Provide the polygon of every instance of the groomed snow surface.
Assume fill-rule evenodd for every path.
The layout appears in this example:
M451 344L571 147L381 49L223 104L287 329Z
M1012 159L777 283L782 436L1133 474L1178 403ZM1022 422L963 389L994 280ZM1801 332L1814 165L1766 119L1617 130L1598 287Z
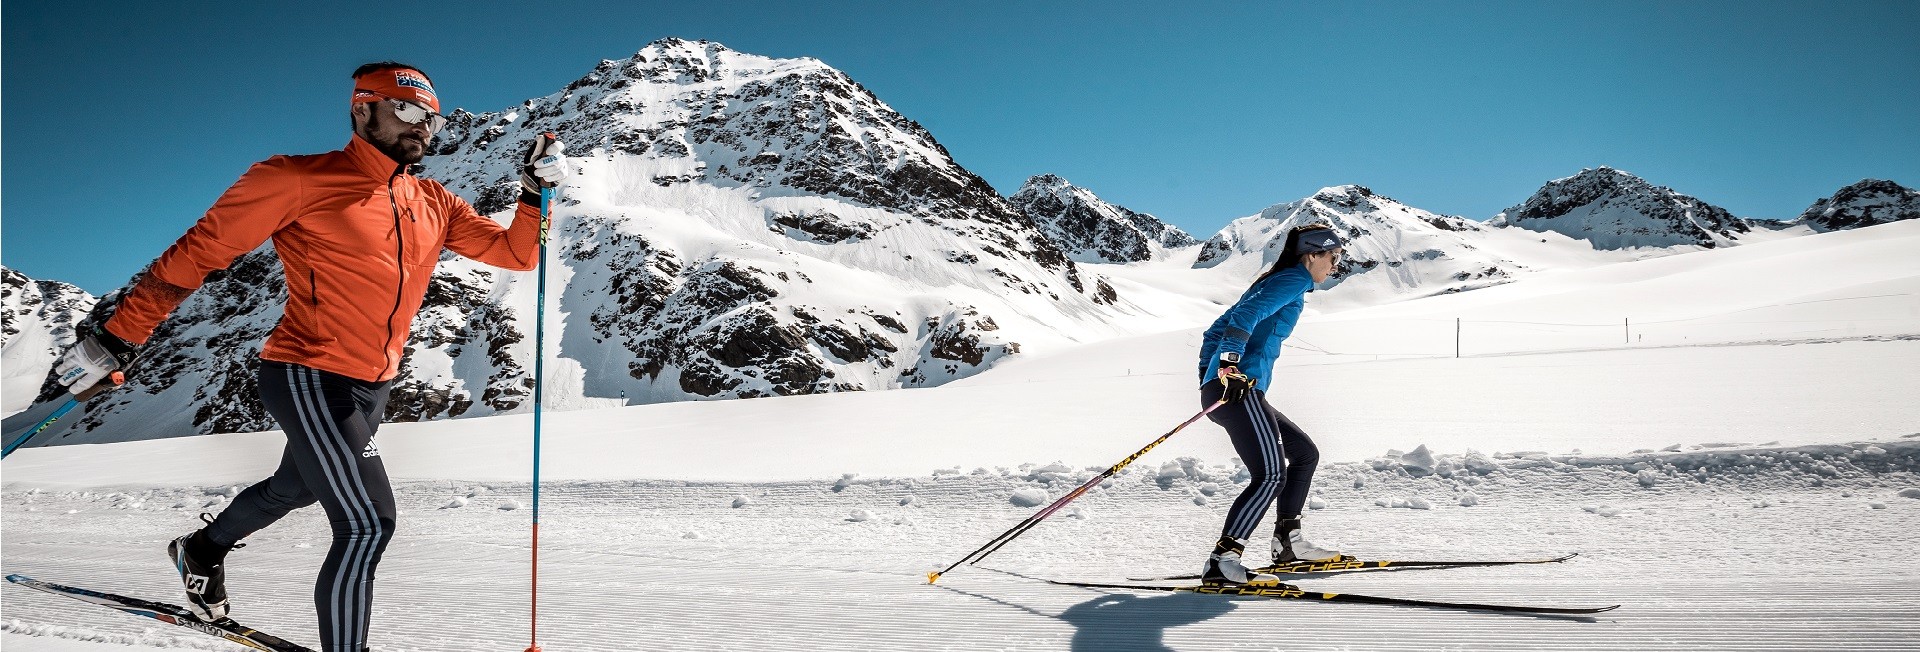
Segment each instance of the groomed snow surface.
M1920 574L1911 562L1920 501L1920 271L1910 261L1920 221L1534 276L1501 287L1308 317L1276 371L1275 402L1317 439L1324 455L1307 524L1310 539L1370 559L1503 559L1582 554L1564 565L1374 572L1297 579L1310 589L1460 601L1623 607L1586 619L1067 588L971 566L927 587L925 578L1199 410L1193 387L1194 330L1102 342L1007 363L939 388L556 412L545 419L540 642L546 650L930 649L1647 650L1914 649L1920 634ZM379 446L396 479L401 526L381 569L374 626L375 650L517 650L526 647L528 417L516 416L385 426ZM163 546L272 467L282 442L277 432L20 450L4 466L5 571L141 597L179 600ZM1245 476L1219 428L1200 422L981 565L1044 578L1124 581L1128 576L1196 572ZM314 645L311 586L328 537L322 514L306 509L254 537L231 558L230 587L241 622ZM232 649L208 637L17 587L0 587L0 643L10 650ZM1465 357L1411 325L1447 324L1454 317L1510 334L1463 346ZM1631 341L1585 334L1607 314L1687 325Z
M1647 650L1742 649L1909 649L1919 632L1920 586L1909 557L1920 501L1898 493L1919 486L1920 437L1872 445L1720 450L1594 458L1558 455L1437 460L1443 471L1415 478L1404 460L1344 463L1322 469L1309 527L1314 540L1371 558L1535 558L1582 552L1566 564L1475 569L1378 571L1298 580L1319 589L1439 599L1579 606L1624 603L1618 611L1583 619L1079 589L1046 585L973 567L958 569L932 587L922 577L1032 513L1011 500L1025 490L1062 494L1097 471L1038 467L902 478L749 483L657 481L561 482L543 488L541 644L548 650L720 649L1516 649ZM527 484L411 480L399 486L402 528L382 566L374 634L378 650L520 649L525 637L526 519ZM1238 467L1151 457L981 564L1040 577L1118 580L1133 574L1194 572L1244 474ZM219 507L226 486L116 492L10 492L5 500L8 570L144 596L171 597L179 591L161 554L166 540L189 527L195 510ZM235 614L252 626L310 642L314 625L307 597L327 532L318 513L301 513L260 534L229 559ZM5 643L8 650L127 649L72 646L75 640L134 644L136 649L222 649L211 639L60 598L8 587ZM1417 499L1429 509L1381 507L1375 502Z

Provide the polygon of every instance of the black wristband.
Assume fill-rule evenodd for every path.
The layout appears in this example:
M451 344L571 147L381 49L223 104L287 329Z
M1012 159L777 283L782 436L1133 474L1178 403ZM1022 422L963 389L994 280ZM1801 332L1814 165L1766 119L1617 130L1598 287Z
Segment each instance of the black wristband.
M541 202L541 194L534 191L528 190L523 187L522 191L519 196L519 201L534 207L539 207Z
M132 364L137 357L137 347L105 329L103 324L95 323L90 336L116 360L121 367L126 367Z

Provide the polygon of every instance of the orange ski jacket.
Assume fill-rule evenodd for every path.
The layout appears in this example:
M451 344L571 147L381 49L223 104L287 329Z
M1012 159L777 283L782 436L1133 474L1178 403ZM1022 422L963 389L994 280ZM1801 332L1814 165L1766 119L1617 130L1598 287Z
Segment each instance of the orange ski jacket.
M297 364L369 381L385 381L396 376L410 329L443 248L493 266L522 271L535 269L540 235L539 207L521 202L509 228L484 217L438 182L420 179L355 134L344 149L315 155L277 156L253 165L184 236L167 249L120 301L105 329L130 343L143 345L155 327L215 270L224 268L271 237L284 271L288 296L284 314L259 354L262 359Z

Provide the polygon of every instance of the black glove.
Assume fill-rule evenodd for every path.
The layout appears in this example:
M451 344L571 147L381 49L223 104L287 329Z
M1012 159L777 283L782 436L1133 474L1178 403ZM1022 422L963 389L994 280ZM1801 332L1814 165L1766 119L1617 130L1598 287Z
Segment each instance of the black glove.
M1255 380L1239 371L1235 366L1221 366L1219 370L1219 377L1224 389L1222 400L1229 402L1237 402L1245 398L1255 385Z
M105 330L101 322L95 322L90 330L65 353L56 367L57 381L79 400L86 400L99 393L124 383L124 371L137 357L136 347Z

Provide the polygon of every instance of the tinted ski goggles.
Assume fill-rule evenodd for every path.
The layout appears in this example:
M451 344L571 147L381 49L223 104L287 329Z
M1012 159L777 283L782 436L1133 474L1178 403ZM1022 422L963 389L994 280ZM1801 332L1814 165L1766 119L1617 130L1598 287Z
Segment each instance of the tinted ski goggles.
M425 125L430 134L437 134L447 123L446 116L413 102L384 96L381 102L389 105L397 119L408 124L415 125Z

